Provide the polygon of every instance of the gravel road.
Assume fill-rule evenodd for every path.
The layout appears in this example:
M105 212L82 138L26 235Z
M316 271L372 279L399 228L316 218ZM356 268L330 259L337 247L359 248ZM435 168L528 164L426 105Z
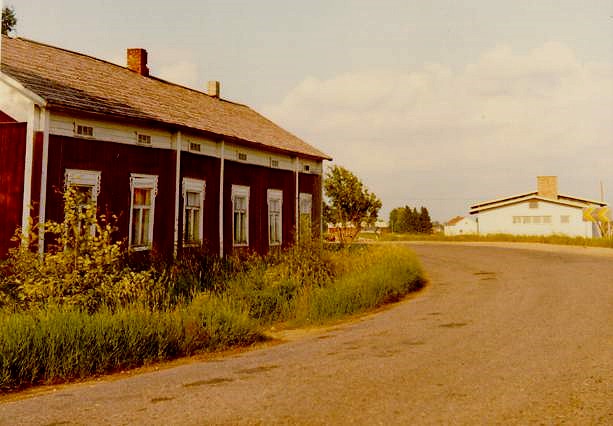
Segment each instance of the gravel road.
M428 273L430 284L420 293L385 310L342 325L319 330L287 332L280 335L288 342L206 362L195 362L123 379L71 385L18 400L0 402L0 425L143 424L562 424L613 424L613 256L606 250L518 245L411 243Z

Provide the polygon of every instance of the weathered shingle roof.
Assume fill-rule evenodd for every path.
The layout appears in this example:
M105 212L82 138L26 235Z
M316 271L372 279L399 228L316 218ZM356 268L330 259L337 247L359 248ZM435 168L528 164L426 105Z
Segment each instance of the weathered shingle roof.
M204 93L151 77L146 77L120 66L88 56L21 38L11 38L2 36L2 73L16 80L26 88L44 99L49 108L58 108L132 119L152 121L182 128L187 128L219 135L263 147L320 159L330 159L330 157L272 122L247 106L211 97Z

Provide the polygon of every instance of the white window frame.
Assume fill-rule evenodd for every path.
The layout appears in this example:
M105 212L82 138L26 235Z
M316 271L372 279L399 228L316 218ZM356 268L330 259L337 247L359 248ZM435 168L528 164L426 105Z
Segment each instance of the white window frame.
M71 187L84 187L91 188L91 201L94 206L97 207L97 199L100 192L101 175L101 171L86 170L78 169L66 169L64 182L65 190ZM90 228L90 235L94 236L96 232L96 228L93 224Z
M201 244L203 240L204 203L206 188L206 182L202 180L190 178L183 178L182 183L183 209L183 233L182 237L184 246L196 246ZM188 192L193 193L198 193L200 197L198 216L199 220L199 224L197 232L198 236L197 240L187 240L186 229L185 229L188 212L188 210L191 210L188 204Z
M232 185L232 190L231 194L232 200L232 238L234 247L249 247L249 207L250 191L250 187L246 186L236 185ZM245 217L244 222L245 242L237 242L235 236L235 200L238 198L245 198Z
M269 246L278 246L282 244L283 238L283 221L282 217L283 203L283 194L282 190L272 189L268 189L267 192L268 218L268 236ZM273 236L272 229L273 224L272 217L273 213L277 213L279 215L274 217L275 223L275 228L277 231L278 236L278 240L273 241L272 236ZM273 212L271 209L272 203L274 201L278 201L279 208L278 212Z
M158 190L158 176L154 175L131 173L130 178L130 190L131 196L130 205L129 228L129 247L136 251L148 250L152 249L155 212L155 202ZM151 207L150 205L151 214L149 224L149 228L147 231L147 244L143 245L133 246L133 236L132 232L133 228L134 198L134 189L146 189L151 190Z

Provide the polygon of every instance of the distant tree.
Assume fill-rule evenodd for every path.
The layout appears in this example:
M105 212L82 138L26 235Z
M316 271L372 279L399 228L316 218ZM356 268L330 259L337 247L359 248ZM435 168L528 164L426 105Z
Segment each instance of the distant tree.
M432 223L427 208L423 207L423 206L419 209L406 206L393 209L390 213L390 228L392 232L403 233L432 233Z
M2 16L1 35L8 35L8 33L13 31L17 23L16 15L13 6L9 7L4 7L2 10Z
M389 219L389 224L391 232L401 232L400 230L401 220L403 212L403 208L395 208L390 212Z
M428 234L432 233L432 231L433 225L428 211L427 208L422 206L420 210L419 217L419 227L418 232Z
M361 230L363 223L372 224L376 221L379 210L382 206L381 202L374 193L370 192L354 174L345 168L338 166L333 166L326 174L324 181L324 190L329 202L324 208L325 217L328 222L340 225L341 229L340 235L341 243L344 243L347 238L350 244L357 236ZM348 226L352 226L354 231L344 236L342 230Z

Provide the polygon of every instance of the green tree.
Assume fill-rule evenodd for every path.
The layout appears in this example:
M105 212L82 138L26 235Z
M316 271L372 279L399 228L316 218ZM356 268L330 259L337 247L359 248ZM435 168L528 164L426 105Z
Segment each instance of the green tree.
M433 227L431 219L428 211L427 208L422 206L420 210L419 217L419 227L418 232L428 234L432 233L432 229Z
M16 15L13 6L9 7L4 7L2 10L2 17L1 34L6 35L14 30L17 23Z
M409 206L394 208L390 213L390 228L392 232L403 233L432 233L432 223L427 208L422 206L419 210L416 208L412 208Z
M324 181L324 190L329 203L324 209L327 221L341 226L340 239L342 244L347 239L350 244L358 235L362 228L362 223L373 224L376 220L382 204L375 194L369 191L357 177L351 171L339 166L333 166L326 174ZM350 226L353 230L344 235L343 230Z

